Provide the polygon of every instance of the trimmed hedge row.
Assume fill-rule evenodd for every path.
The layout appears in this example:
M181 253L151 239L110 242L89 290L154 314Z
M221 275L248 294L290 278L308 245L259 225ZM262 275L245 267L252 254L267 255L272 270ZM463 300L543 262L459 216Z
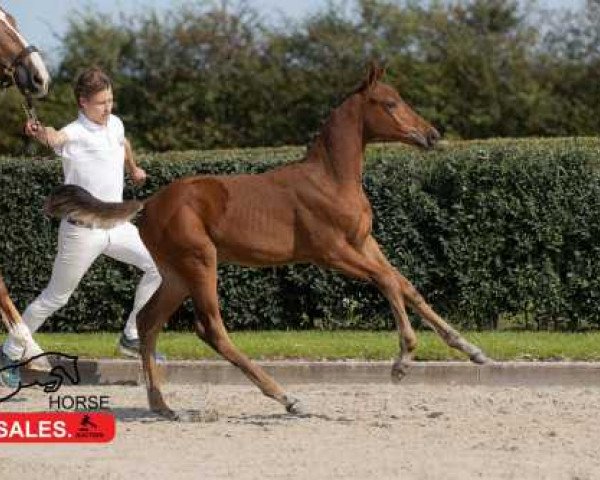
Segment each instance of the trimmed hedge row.
M400 146L375 146L368 149L364 185L374 209L374 233L394 265L418 287L435 308L463 328L495 328L507 316L528 327L574 329L600 327L600 175L597 168L600 157L599 139L534 140L530 139L458 143L430 154ZM223 315L229 329L298 328L391 328L394 322L386 302L373 287L315 267L302 265L258 270L227 265L220 267L220 292ZM18 307L22 310L47 283L56 249L57 221L45 219L40 208L51 189L62 181L59 161L0 158L0 266ZM69 302L44 325L47 331L119 330L131 304L139 273L135 269L101 257L91 268ZM213 173L260 172L302 156L304 148L293 148L179 152L137 156L150 175L149 183L140 189L127 188L126 196L144 198L172 179L187 175ZM168 328L188 329L193 315L190 303L183 305Z

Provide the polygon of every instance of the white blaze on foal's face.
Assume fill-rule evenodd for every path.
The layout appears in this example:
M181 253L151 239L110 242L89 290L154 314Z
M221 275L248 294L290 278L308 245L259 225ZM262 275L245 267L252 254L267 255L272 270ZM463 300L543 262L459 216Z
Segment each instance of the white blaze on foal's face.
M14 20L10 17L0 7L0 60L4 67L12 66L15 60L30 44L20 33L15 27ZM50 81L50 77L46 67L39 53L35 51L23 57L20 63L27 72L27 88L34 96L43 96L47 94Z

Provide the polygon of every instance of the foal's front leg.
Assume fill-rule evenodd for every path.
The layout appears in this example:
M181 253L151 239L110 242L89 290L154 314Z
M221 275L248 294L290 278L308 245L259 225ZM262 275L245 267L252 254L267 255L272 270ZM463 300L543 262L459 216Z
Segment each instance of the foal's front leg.
M490 361L483 352L477 347L469 342L437 314L429 304L428 304L412 284L393 267L389 263L376 241L373 237L369 237L365 243L364 252L365 256L377 260L379 264L385 265L392 270L395 278L397 288L395 291L399 293L403 299L415 312L419 314L424 321L444 340L446 344L468 355L471 361L478 364L483 364ZM402 357L400 360L400 368L402 364Z
M336 260L328 263L330 267L340 270L350 276L373 282L388 300L394 313L400 335L400 355L393 365L392 373L395 377L402 378L406 373L407 368L411 361L416 344L416 336L407 316L405 308L405 302L409 304L442 338L448 345L459 350L468 355L473 362L483 364L489 361L483 352L477 347L471 344L449 325L425 302L423 298L406 278L401 275L387 260L373 237L368 237L360 249L348 244L341 248L331 257Z
M392 365L392 377L396 379L402 379L406 374L409 366L413 359L417 343L417 337L413 329L405 307L405 301L398 278L398 273L387 260L372 237L368 237L363 247L359 250L348 244L344 245L333 257L335 260L324 265L340 271L349 276L374 283L390 304L397 326L399 338L399 355Z

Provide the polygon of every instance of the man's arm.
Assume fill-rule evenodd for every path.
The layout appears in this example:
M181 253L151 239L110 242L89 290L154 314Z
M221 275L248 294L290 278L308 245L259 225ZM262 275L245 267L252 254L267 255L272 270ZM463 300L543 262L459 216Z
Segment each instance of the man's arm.
M134 184L141 185L146 181L147 175L145 171L136 164L132 148L130 143L126 137L125 139L124 145L125 147L125 167L130 177Z
M26 135L34 139L45 146L55 149L60 149L68 140L66 133L62 131L58 131L52 127L44 126L38 122L28 121L25 126L24 131Z

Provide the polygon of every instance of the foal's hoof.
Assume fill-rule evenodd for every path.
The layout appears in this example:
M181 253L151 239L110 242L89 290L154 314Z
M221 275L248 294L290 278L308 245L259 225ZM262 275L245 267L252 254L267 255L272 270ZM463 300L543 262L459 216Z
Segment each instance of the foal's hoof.
M154 409L153 407L152 411L158 415L170 421L177 421L181 420L180 416L174 411L168 408L158 408Z
M291 414L298 415L302 415L306 413L306 411L300 400L296 398L290 398L290 402L285 407L287 412Z
M400 382L408 373L410 365L408 362L400 360L396 360L392 367L391 374L393 382Z
M470 360L474 363L481 365L487 364L491 362L491 361L482 351L478 351L470 356Z

